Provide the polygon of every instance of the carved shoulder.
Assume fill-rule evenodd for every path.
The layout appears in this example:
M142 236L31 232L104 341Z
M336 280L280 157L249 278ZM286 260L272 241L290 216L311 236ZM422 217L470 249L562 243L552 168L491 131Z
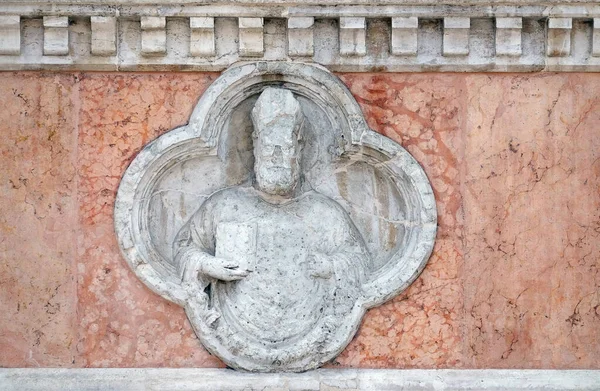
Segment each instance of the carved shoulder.
M216 192L209 196L199 208L205 212L220 214L220 210L231 208L248 200L250 196L247 188L238 186L223 189Z
M324 216L340 218L348 220L351 220L349 214L343 207L343 206L333 199L315 191L311 191L306 193L302 201L308 207L311 212L317 216L326 217Z

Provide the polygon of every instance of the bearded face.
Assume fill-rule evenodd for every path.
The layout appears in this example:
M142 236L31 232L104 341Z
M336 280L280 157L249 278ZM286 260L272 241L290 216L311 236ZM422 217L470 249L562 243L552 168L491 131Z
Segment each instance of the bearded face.
M269 194L286 196L293 193L299 181L300 170L299 163L299 157L300 147L294 133L289 131L282 131L275 127L271 129L266 129L258 133L254 141L255 168L256 184L259 190Z
M261 94L252 111L255 165L256 187L263 192L274 195L288 196L292 195L299 181L300 171L299 160L301 149L299 142L304 119L300 104L289 90L274 88L267 88Z

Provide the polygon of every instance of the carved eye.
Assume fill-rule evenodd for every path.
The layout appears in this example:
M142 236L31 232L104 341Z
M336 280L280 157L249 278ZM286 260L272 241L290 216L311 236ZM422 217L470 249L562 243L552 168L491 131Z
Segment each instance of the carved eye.
M263 154L267 156L272 156L275 151L275 146L273 145L263 145L261 146Z

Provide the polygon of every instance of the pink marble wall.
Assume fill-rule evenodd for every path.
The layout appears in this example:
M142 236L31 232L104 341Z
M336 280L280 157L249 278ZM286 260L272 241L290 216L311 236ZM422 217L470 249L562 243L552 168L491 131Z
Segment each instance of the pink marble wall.
M77 129L77 110L74 104L78 88L73 77L69 75L18 75L0 74L0 94L2 101L0 112L0 315L0 366L71 366L75 360L77 339L77 298L74 271L77 258L77 249L74 243L77 229Z
M600 368L600 105L600 74L341 74L342 78L360 103L372 128L403 144L424 167L436 192L440 227L434 253L421 277L402 295L367 314L355 340L330 366L388 368ZM127 367L137 366L212 367L224 365L200 347L181 308L156 296L138 281L120 256L113 231L112 208L119 179L128 163L148 141L188 120L196 101L218 74L1 73L0 92L4 103L0 118L0 312L0 366Z

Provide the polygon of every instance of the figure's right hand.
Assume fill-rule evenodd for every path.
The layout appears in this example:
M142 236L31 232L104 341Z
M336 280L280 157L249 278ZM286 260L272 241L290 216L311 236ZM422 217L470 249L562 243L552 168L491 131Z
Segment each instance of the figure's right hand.
M210 256L204 259L201 269L201 273L219 280L228 281L240 280L248 275L250 271L241 269L238 262L233 261L222 258Z
M213 256L206 254L202 254L202 256L195 256L190 259L184 273L184 280L192 281L198 278L198 274L202 274L223 281L232 281L242 279L248 275L250 271L241 269L240 270L239 263L222 258Z

